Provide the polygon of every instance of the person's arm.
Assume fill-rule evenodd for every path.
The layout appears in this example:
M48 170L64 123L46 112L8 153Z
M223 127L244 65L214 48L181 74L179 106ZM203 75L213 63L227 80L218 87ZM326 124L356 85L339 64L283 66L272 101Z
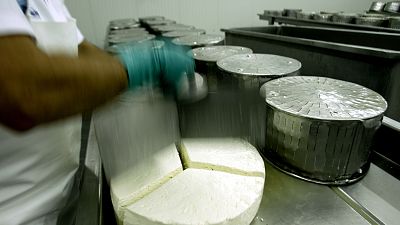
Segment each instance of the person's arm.
M38 124L59 119L74 114L90 110L112 98L126 88L128 84L127 75L124 67L118 60L108 55L85 41L80 45L78 58L63 56L48 56L37 48L35 42L28 36L6 36L0 38L0 122L16 130L26 130Z

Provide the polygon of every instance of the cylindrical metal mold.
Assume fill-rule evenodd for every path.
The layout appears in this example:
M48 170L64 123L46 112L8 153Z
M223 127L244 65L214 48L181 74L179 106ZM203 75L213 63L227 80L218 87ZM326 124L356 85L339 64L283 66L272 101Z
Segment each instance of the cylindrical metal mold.
M145 22L147 25L152 26L166 25L169 24L175 24L176 22L172 20L166 19L162 19L164 20L149 20Z
M341 13L337 14L333 14L331 20L333 21L331 22L340 23L354 23L357 16L356 14L350 14Z
M297 17L297 13L303 12L302 11L302 9L284 9L282 15L288 17L295 18Z
M140 24L137 22L133 20L128 20L124 22L111 22L110 21L108 30L122 30L136 28L140 27Z
M316 13L315 15L314 13L313 19L317 21L327 22L331 21L332 15L334 14L320 13Z
M237 46L222 45L220 46L214 46L200 47L192 50L191 53L196 63L196 70L207 77L209 88L209 90L213 92L217 91L218 87L218 79L222 79L220 71L216 65L217 61L221 60L230 56L241 54L250 54L254 52L249 48Z
M204 35L195 35L179 37L172 40L172 44L173 43L177 45L182 45L194 48L206 46L210 46L217 45L223 43L224 39L224 36L222 35L202 34Z
M217 62L217 66L223 71L222 76L222 82L218 82L218 92L224 92L233 97L234 101L230 107L232 117L222 120L227 124L233 123L239 127L238 133L259 149L263 149L265 145L265 122L266 120L265 105L259 95L259 89L263 83L269 80L280 77L298 75L301 67L301 63L294 59L281 56L265 54L242 54L235 55L222 59ZM227 121L229 119L232 121Z
M315 14L315 12L299 12L296 14L296 18L299 19L313 19Z
M373 135L381 123L387 104L383 97L371 90L353 83L322 77L311 77L296 76L277 79L266 83L262 86L260 93L264 97L267 110L266 133L266 147L263 154L276 166L287 173L303 179L322 184L331 184L336 185L352 183L362 178L366 173L369 167L370 148Z
M108 23L113 24L134 24L138 23L135 19L131 18L125 18L123 19L118 19L112 20Z
M360 16L362 17L358 17L355 19L355 23L359 25L376 26L382 27L386 27L388 22L388 20L386 17L380 16Z
M236 93L222 89L218 89L217 82L223 82L221 73L216 64L218 60L232 55L246 53L252 53L251 49L234 46L211 46L196 48L190 53L196 61L196 70L207 80L208 88L208 96L200 101L193 102L186 104L179 104L179 114L181 135L184 137L241 137L240 121L235 121L237 117Z
M146 17L141 17L139 18L139 22L143 23L141 22L143 22L155 20L163 20L166 18L162 16L148 16Z
M385 12L396 13L400 12L400 1L395 1L391 2L387 2L384 8L384 10Z
M283 15L283 12L280 10L264 10L264 15L269 16L277 16L279 17Z
M190 30L196 29L195 28L195 27L182 24L166 24L168 25L164 25L152 26L152 29L157 32L163 33L173 31Z
M385 2L381 2L377 1L376 2L372 2L372 3L369 10L371 12L382 12L384 8L386 3Z
M167 32L162 34L163 37L172 38L176 38L186 36L197 35L201 35L206 33L206 31L202 29L192 29L190 30L180 30Z
M134 32L126 33L113 34L109 34L108 33L107 38L111 40L114 39L122 39L134 37L141 36L147 36L149 33L146 31L138 31Z
M108 39L108 42L110 46L112 45L124 43L128 43L132 42L134 43L146 41L154 39L155 37L154 35L144 34L142 35L126 37L122 37L112 38Z
M149 33L144 29L146 28L137 27L135 28L133 28L121 30L109 30L108 34L116 35L117 34L127 34L140 32L144 32Z
M400 17L390 17L389 20L389 27L395 29L400 29Z
M145 39L145 40L135 42L121 43L114 45L106 47L105 51L106 50L109 53L113 55L115 55L119 54L122 49L127 45L130 45L138 43L142 43L146 41L152 41L153 48L160 48L164 47L165 43L163 41L159 40L149 40Z

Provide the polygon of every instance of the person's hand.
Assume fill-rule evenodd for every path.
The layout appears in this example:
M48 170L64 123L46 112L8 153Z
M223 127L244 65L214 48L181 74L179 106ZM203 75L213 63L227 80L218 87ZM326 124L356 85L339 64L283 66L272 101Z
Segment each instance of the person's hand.
M175 90L184 76L192 76L194 73L194 59L187 54L187 49L165 42L163 47L151 41L137 44L126 44L122 46L119 56L125 67L127 69L129 81L129 87L132 89L139 87L156 87L163 86Z

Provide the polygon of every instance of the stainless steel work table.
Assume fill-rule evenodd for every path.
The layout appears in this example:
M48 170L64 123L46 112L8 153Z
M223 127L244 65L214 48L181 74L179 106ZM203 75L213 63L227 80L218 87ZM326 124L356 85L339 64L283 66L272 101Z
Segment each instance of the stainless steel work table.
M284 225L305 224L309 225L338 224L400 224L400 181L374 164L371 164L371 168L365 178L353 185L341 187L331 187L310 183L285 174L281 172L265 161L267 173L263 199L257 216L251 225ZM76 225L86 224L85 225L111 224L115 221L107 186L103 181L100 171L101 162L99 158L98 149L93 127L92 126L89 135L88 147L86 163L88 168L85 174Z

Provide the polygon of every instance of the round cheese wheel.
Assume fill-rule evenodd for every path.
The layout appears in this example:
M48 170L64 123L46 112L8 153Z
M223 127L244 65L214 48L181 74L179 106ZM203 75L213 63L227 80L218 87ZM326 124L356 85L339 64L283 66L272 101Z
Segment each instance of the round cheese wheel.
M215 225L249 225L257 213L262 197L265 179L265 169L263 160L256 149L247 142L241 139L225 138L215 138L207 139L184 139L177 146L183 171L179 170L172 148L163 149L159 154L151 159L145 159L142 165L111 182L113 201L119 224L130 225Z
M158 225L163 224L186 225L212 225L216 224L233 225L249 225L257 213L262 196L264 184L264 178L260 177L245 176L216 171L197 169L187 169L161 187L129 207L127 209L124 222L125 225Z

